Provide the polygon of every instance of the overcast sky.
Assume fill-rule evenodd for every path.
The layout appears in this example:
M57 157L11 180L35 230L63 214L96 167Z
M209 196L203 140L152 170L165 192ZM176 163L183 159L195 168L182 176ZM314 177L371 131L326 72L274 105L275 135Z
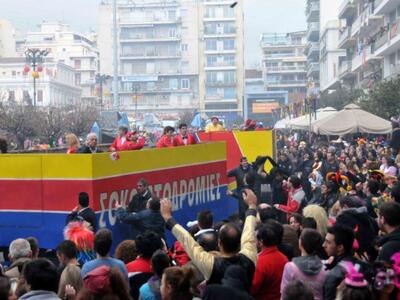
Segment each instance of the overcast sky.
M91 28L97 29L97 7L100 0L0 0L0 19L9 19L19 31L37 30L36 25L40 23L44 20L49 21L64 21L70 24L73 29L86 32ZM284 32L301 30L305 30L306 26L304 13L306 0L243 0L245 8L244 10L245 22L245 48L246 66L252 66L259 63L260 59L259 39L262 32Z

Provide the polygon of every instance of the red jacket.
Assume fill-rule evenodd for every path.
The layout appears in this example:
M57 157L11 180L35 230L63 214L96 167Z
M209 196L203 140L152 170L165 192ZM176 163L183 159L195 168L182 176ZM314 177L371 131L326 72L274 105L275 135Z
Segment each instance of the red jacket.
M197 142L195 138L192 134L187 134L187 141L185 145L183 137L181 134L177 134L179 135L174 136L173 143L174 146L185 146L190 145L197 144Z
M126 265L129 274L130 273L136 273L138 272L151 273L153 272L151 268L151 261L150 259L146 259L139 256L133 261L127 264Z
M165 148L172 147L174 146L172 141L167 135L163 135L158 141L156 145L157 148Z
M279 204L278 209L279 209L289 214L298 212L301 206L302 201L304 200L305 194L301 187L297 189L288 191L288 194L287 205L285 205Z
M117 136L117 137L111 145L109 149L110 151L114 151L112 150L114 147L115 151L123 151L126 143L128 142L125 137L125 141L126 142L122 143L122 138L119 136Z
M251 293L256 300L280 300L281 296L280 291L281 282L284 268L285 265L288 261L287 257L278 250L276 246L271 246L273 247L268 247L259 254L256 267L255 273L253 279L253 283Z
M145 143L145 139L143 137L139 137L137 141L136 142L130 141L126 142L123 146L124 149L122 150L139 150L143 148Z

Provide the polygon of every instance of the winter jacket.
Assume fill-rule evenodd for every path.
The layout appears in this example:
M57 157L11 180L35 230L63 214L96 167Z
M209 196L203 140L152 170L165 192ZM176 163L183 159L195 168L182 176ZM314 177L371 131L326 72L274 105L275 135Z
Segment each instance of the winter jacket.
M166 148L173 147L173 143L171 138L169 136L165 135L163 135L158 141L156 145L157 148Z
M123 146L121 150L123 151L130 150L139 150L143 148L145 144L145 138L140 136L136 142L132 141L127 141Z
M295 213L299 211L301 207L301 205L305 198L305 193L301 187L295 190L291 190L288 192L287 205L285 205L279 204L278 209L290 214Z
M325 270L321 261L318 256L303 256L294 258L292 262L289 262L285 265L282 278L281 287L281 292L282 294L287 284L295 280L299 280L305 283L313 290L314 296L316 300L323 300L323 286L327 275L327 271Z
M125 148L125 144L128 142L125 136L121 137L122 136L117 136L109 148L109 151L121 151L126 150Z
M392 132L392 137L389 144L391 148L395 149L397 153L399 151L400 147L400 128L395 128Z
M360 207L358 208L353 208L345 209L336 219L336 224L346 225L354 230L356 238L358 242L359 246L359 250L361 253L366 251L374 246L374 241L377 236L379 230L376 221L369 216L368 211L366 207Z
M288 261L287 257L278 250L276 246L268 247L259 254L254 277L251 292L255 299L260 300L279 300L281 296L280 293L280 286L282 278L283 271L285 265Z
M5 274L8 278L13 279L18 279L21 277L24 264L32 260L29 258L24 257L16 260L12 263L6 271Z
M245 186L244 179L246 175L252 171L252 167L250 165L246 168L248 169L244 169L240 166L232 170L228 171L227 176L230 177L235 177L237 186L237 190L240 192L241 190L245 188ZM241 198L241 195L238 196Z
M183 246L186 252L202 274L209 283L220 283L224 275L226 269L229 265L236 264L240 265L245 268L246 273L250 283L253 277L255 265L257 260L257 250L255 233L256 221L256 210L249 209L247 213L241 238L241 248L238 254L228 257L217 257L213 254L205 251L183 227L176 223L176 221L172 218L167 221L167 226L172 232L174 236Z
M397 229L391 233L383 236L378 242L378 244L381 248L377 260L379 261L383 261L388 262L392 256L392 255L400 251L400 228Z
M245 270L239 266L233 265L226 269L224 276L220 284L211 284L207 286L204 292L202 299L205 300L249 300L253 299L250 295L246 290L247 282L247 278Z
M97 222L95 212L89 207L85 207L87 208L83 208L79 211L73 211L67 216L66 223L67 224L73 221L85 221L89 223L94 232L96 232L97 226Z
M60 300L60 299L57 295L57 294L51 291L39 290L33 290L35 291L31 291L25 294L18 299L23 300L27 299L31 300Z
M146 209L146 206L148 201L152 196L152 195L149 189L143 193L134 195L129 203L127 210L130 213L134 212L138 212Z
M161 287L161 280L158 276L154 275L148 281L148 282L141 286L139 291L140 295L139 299L142 300L161 300L160 285Z
M131 239L135 240L138 235L146 231L152 231L156 233L165 240L165 222L161 215L159 211L155 211L148 209L135 213L128 213L124 208L119 208L116 212L117 219L124 223L132 224L132 230Z
M323 300L336 300L336 292L337 288L344 279L346 274L346 270L340 264L340 262L345 261L350 261L353 265L357 264L361 267L360 272L364 274L368 280L370 275L370 270L369 266L365 263L361 261L350 255L342 255L344 256L337 257L331 266L330 265L330 270L327 275L323 288Z

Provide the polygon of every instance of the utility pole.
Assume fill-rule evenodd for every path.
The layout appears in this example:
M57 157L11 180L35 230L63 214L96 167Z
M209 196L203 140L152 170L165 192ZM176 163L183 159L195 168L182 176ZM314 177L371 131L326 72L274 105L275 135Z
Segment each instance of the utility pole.
M27 63L29 63L32 68L33 86L34 91L33 94L33 106L36 106L37 102L36 80L37 79L39 78L38 68L38 65L44 62L44 58L50 53L46 50L34 49L27 49L25 53ZM42 71L40 70L39 70L40 73Z
M119 79L118 68L118 37L117 16L117 0L113 0L112 4L113 16L113 76L113 108L118 111L119 111L119 90L118 83Z
M138 111L138 94L139 86L137 84L133 84L133 97L132 97L135 102L135 131L137 128Z

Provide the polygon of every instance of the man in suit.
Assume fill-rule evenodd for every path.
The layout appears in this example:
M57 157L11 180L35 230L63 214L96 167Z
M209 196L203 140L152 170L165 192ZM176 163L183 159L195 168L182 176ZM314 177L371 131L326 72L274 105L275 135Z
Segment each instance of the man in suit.
M183 123L179 125L179 134L175 135L173 141L173 145L176 146L184 146L196 144L197 142L195 138L192 134L188 133L188 129L186 124Z
M88 222L91 226L92 229L95 233L96 229L96 217L94 212L89 206L89 195L85 192L80 192L79 195L78 206L75 207L72 211L67 217L66 224L67 224L73 221L84 221Z
M96 134L94 133L89 133L87 136L85 144L78 150L78 153L88 153L86 154L95 153L99 153L103 152L102 150L97 147L97 143L98 139Z

